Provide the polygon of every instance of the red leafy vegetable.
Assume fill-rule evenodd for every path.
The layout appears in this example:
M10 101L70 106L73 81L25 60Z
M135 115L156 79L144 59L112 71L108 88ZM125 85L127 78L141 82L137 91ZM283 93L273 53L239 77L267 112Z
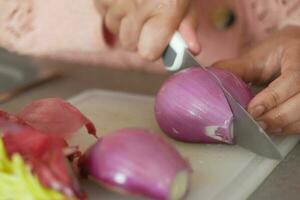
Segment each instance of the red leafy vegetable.
M24 129L18 133L14 134L4 134L3 139L5 146L7 151L10 156L16 153L20 154L26 162L28 164L32 167L33 174L37 175L42 184L53 189L62 193L69 197L77 197L80 199L86 198L80 188L79 184L77 180L73 175L68 163L64 155L63 150L66 144L64 140L60 137L49 135L43 134L38 132L31 129Z
M81 112L70 104L60 99L53 98L35 101L22 109L16 116L0 110L0 129L5 148L9 156L11 156L16 153L22 156L26 163L31 166L32 173L37 176L42 184L71 198L82 199L86 198L83 192L80 188L78 180L73 174L70 164L66 158L72 158L77 157L81 153L75 148L69 147L64 137L71 135L84 125L90 134L96 135L96 131L94 126L91 121L84 116Z

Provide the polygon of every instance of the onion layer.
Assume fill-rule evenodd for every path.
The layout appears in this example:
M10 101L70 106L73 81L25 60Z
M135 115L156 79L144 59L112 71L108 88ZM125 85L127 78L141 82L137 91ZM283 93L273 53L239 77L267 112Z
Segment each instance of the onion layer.
M22 108L22 110L16 116L21 119L29 125L35 129L40 131L44 133L48 133L60 135L66 137L71 135L84 125L89 133L96 136L96 130L92 122L85 116L76 108L69 103L61 99L57 98L47 98L34 101Z
M218 143L224 143L233 144L233 114L225 96L222 90L212 76L211 72L222 81L224 86L235 98L242 106L246 107L250 101L252 97L250 89L241 79L230 73L219 69L207 68L209 70L204 70L199 67L195 67L184 70L170 77L163 85L157 95L155 105L155 113L157 121L162 130L169 136L178 140L189 142Z
M182 158L178 152L167 142L157 135L142 129L123 129L107 135L102 138L85 153L80 162L80 166L84 173L89 175L95 180L108 187L112 188L116 191L122 191L129 193L141 195L160 200L164 200L168 199L173 200L182 199L185 195L187 191L189 183L189 175L191 171L188 162Z
M246 108L248 104L253 97L249 86L243 81L232 73L220 69L214 68L210 67L212 68L207 68L208 70L209 71L213 73L221 80L223 85L238 102L245 108Z

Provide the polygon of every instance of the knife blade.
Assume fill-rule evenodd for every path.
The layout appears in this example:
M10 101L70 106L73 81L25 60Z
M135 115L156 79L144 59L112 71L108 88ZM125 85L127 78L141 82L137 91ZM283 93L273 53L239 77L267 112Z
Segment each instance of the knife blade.
M267 157L273 159L281 160L283 158L277 147L272 140L258 124L249 114L232 96L223 85L219 78L211 72L206 70L196 59L189 51L187 46L180 34L177 31L172 38L168 46L165 50L162 57L165 65L165 67L168 71L175 72L185 68L193 67L197 66L201 67L208 72L214 80L218 83L220 87L223 91L226 98L230 106L234 116L234 125L233 132L236 144L253 152L262 156Z

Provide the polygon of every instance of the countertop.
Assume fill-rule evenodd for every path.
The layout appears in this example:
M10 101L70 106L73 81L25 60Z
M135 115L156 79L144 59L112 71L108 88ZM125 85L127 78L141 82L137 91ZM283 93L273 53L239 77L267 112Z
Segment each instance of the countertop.
M25 92L5 103L1 104L1 109L2 109L12 112L19 110L21 106L35 99L50 97L60 97L66 99L87 89L92 89L94 88L129 92L134 93L154 95L167 76L166 75L150 74L144 72L115 70L111 69L87 66L83 66L71 64L63 64L56 62L47 62L48 66L57 68L63 71L63 77L51 81ZM251 196L249 200L300 200L300 145L298 144L294 149L276 168L264 182Z

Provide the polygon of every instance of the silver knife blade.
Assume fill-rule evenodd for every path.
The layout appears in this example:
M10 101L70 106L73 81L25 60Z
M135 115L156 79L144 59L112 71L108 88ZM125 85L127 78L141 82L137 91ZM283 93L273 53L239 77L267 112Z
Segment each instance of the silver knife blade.
M234 126L233 131L236 144L253 152L262 156L274 159L280 160L283 158L277 147L269 136L265 132L250 115L232 96L223 85L219 78L211 72L208 71L212 76L218 83L222 89L234 115ZM183 63L190 67L193 66L199 66L205 69L205 67L201 66L197 61L193 55L187 50L186 50L184 58L187 60ZM195 65L196 62L199 65Z
M253 152L262 156L274 159L280 160L283 158L277 147L269 136L265 132L250 115L232 96L223 85L219 78L215 75L212 72L208 71L212 76L218 83L222 89L234 115L234 126L233 131L236 144ZM199 66L207 71L204 67L200 65L192 54L186 49L184 58L187 59L183 63L190 67L193 66ZM199 65L195 65L196 62Z
M221 87L228 102L234 115L234 126L233 130L235 138L235 142L240 146L249 150L255 153L272 159L276 159L280 160L283 158L281 154L272 140L257 123L248 113L232 96L223 85L221 81L212 72L208 71ZM201 67L206 70L187 49L185 49L181 59L180 65L169 71L176 71L173 69L180 69L192 67L197 66ZM166 66L171 66L175 62L176 56L176 51L170 46L168 46L164 53L163 58L164 62Z
M236 102L236 101L228 91L223 89L225 95L234 114L234 135L235 141L238 145L251 151L262 156L274 159L279 160L283 159L283 157L272 140L265 132L249 114L240 104Z

